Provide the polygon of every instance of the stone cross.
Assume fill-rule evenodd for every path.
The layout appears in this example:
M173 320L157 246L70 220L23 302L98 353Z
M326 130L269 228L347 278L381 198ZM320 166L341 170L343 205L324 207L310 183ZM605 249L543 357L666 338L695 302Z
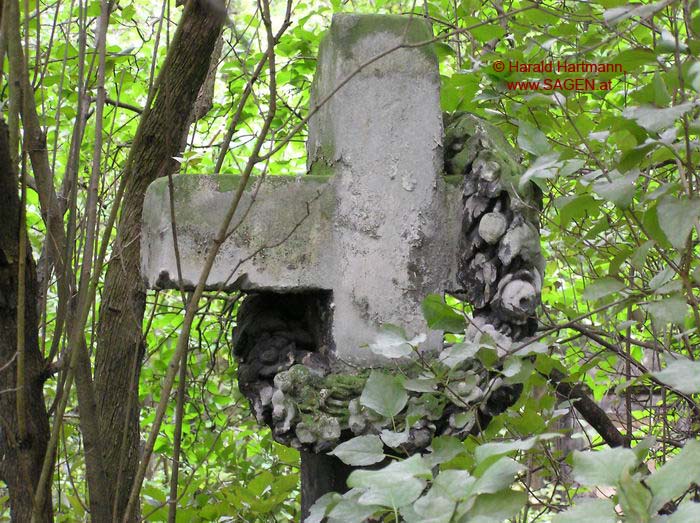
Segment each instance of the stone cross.
M382 362L365 346L374 340L383 323L403 326L411 336L427 331L420 304L426 295L455 287L461 219L461 187L448 183L443 175L442 133L443 125L439 95L440 80L437 59L431 46L409 46L432 39L432 29L422 18L344 14L334 16L330 31L322 42L310 107L324 103L309 121L308 156L309 174L294 176L268 176L261 181L252 178L232 222L232 233L222 247L206 284L211 289L292 293L322 289L332 294L332 350L339 361L362 367ZM173 178L175 219L184 288L195 286L210 242L221 222L240 179L236 176L181 175ZM168 179L159 179L149 187L144 204L142 242L142 271L149 287L178 288L177 272L171 225ZM441 347L442 333L432 331L423 347L434 349ZM334 93L337 86L351 78Z
M444 120L440 109L438 61L430 42L433 30L417 17L335 14L330 30L322 41L310 108L320 107L309 120L308 174L251 179L206 283L209 289L259 293L245 299L238 313L239 387L250 401L258 420L271 426L274 439L302 450L302 510L306 514L312 502L328 490L343 491L349 468L325 453L344 438L378 431L377 416L360 405L361 371L386 363L368 348L386 322L403 327L409 336L429 333L421 348L436 352L442 348L443 332L428 330L420 306L428 293L456 292L474 307L468 337L487 333L501 345L532 336L537 326L535 312L541 291L543 263L539 245L536 188L521 182L518 156L499 131L472 115L454 114ZM192 288L198 280L209 247L241 180L238 176L184 175L173 177L175 217L171 217L168 179L159 179L149 187L144 203L142 238L142 274L150 288ZM446 408L440 425L421 419L409 427L404 452L423 451L437 432L463 437L515 402L521 389L498 385L498 377L482 371L484 383L463 382L465 398L454 404L459 409L476 400L482 421L474 425L459 421ZM179 281L171 223L175 222L183 281ZM301 402L313 395L319 401Z

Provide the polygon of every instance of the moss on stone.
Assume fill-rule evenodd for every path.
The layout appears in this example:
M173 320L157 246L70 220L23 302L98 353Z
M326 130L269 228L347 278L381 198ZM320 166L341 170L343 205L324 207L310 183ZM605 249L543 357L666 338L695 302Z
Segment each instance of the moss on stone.
M335 17L329 33L332 37L337 48L348 56L356 42L369 35L385 32L393 33L401 38L406 44L419 44L432 41L433 36L430 24L423 18L412 16L376 14L345 14ZM437 60L435 52L432 44L427 44L418 47L425 57L433 61Z

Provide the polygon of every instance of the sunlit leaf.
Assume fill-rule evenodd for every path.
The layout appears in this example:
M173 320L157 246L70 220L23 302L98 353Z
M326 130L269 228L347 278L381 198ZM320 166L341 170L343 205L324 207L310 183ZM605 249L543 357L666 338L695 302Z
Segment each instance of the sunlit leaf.
M408 395L399 377L377 371L372 371L366 383L360 398L360 402L367 407L384 416L388 417L392 417L399 413L406 405L408 399Z
M379 436L373 435L363 435L351 439L339 445L328 453L337 457L345 463L354 466L365 466L380 462L384 459L383 444Z

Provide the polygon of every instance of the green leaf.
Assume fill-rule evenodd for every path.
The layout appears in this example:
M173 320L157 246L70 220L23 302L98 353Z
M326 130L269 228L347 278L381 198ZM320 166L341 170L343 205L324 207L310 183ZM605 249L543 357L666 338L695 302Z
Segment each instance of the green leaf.
M414 502L422 493L426 485L426 481L413 477L409 477L400 479L395 477L390 478L384 478L381 483L377 483L363 493L359 500L360 503L367 505L378 505L391 508L400 508Z
M700 92L700 62L696 62L690 67L689 72L693 78L691 83L694 89L698 92ZM700 21L700 15L695 18Z
M585 300L594 301L610 295L619 291L625 288L625 285L617 279L610 277L604 277L586 286L583 293L583 297Z
M630 259L630 262L633 267L638 270L643 270L647 258L650 250L655 243L653 240L648 240L641 245L635 250Z
M637 523L650 523L650 508L652 497L650 490L639 481L633 478L626 470L622 475L618 490L618 497L621 506L626 518Z
M423 478L432 477L432 473L420 455L415 455L405 460L394 462L378 471L358 470L353 471L348 478L347 485L352 488L365 489L359 501L364 504L374 504L389 507L401 507L413 502L419 497L425 487L426 482Z
M478 344L471 341L467 341L462 343L457 343L445 349L440 353L439 360L444 364L451 368L455 367L466 360L475 357L480 348Z
M413 506L413 510L418 518L411 520L416 523L450 523L456 505L455 501L447 497L439 495L436 490L431 489L428 493L414 502ZM406 523L411 523L408 519Z
M434 392L437 390L438 382L435 378L424 378L420 377L418 378L406 379L404 382L404 388L409 391L420 392Z
M472 489L472 492L481 494L490 493L494 493L509 487L514 481L515 475L521 472L526 468L508 457L504 457L489 466L477 480Z
M700 393L700 361L691 361L680 359L672 362L663 370L653 373L654 376L665 384L670 386L684 393L689 394Z
M652 81L652 85L654 92L654 101L656 105L660 107L664 107L671 103L672 99L669 93L665 83L662 77L656 72Z
M349 491L328 513L329 523L363 523L376 512L382 508L375 505L363 504L360 502L361 494L358 492Z
M524 451L532 449L539 441L560 437L562 434L550 433L546 433L522 440L518 440L506 442L493 442L480 445L475 450L476 463L480 463L493 456L508 454L515 451Z
M519 190L523 190L531 180L535 182L539 180L551 179L555 178L559 171L561 166L560 155L556 152L537 157L535 161L531 163L529 167L521 177L518 183Z
M688 305L683 297L679 295L674 295L662 300L644 304L641 306L652 315L653 320L659 324L675 323L680 324L682 323L688 310Z
M629 470L637 465L637 457L631 449L621 448L612 448L598 451L589 451L585 452L575 451L573 455L574 470L574 479L583 485L594 486L616 486L621 479L622 473Z
M537 341L526 341L519 345L514 355L522 357L534 354L544 354L548 352L549 346L545 343Z
M583 194L556 198L555 205L559 210L561 227L566 228L572 221L587 218L589 219L598 215L600 206L602 202L598 199L594 198L591 194Z
M514 516L527 502L528 497L526 492L511 490L490 494L484 494L477 497L473 507L469 511L466 515L466 519L461 519L470 523L488 523L501 522Z
M407 432L397 432L391 431L387 429L383 429L380 435L382 442L386 445L392 448L396 448L408 441L408 436L409 436Z
M336 456L345 463L352 466L365 466L380 462L384 459L383 444L379 436L373 435L366 435L353 438L339 445L327 454Z
M322 523L328 511L335 507L342 498L340 494L334 492L330 492L317 499L310 509L308 517L304 521L304 523Z
M689 487L691 483L700 484L700 440L688 440L680 453L644 480L653 493L653 499L650 510L656 512L667 502L682 495Z
M500 25L496 23L491 24L478 26L471 29L470 32L474 38L481 42L487 42L494 39L500 39L505 33L504 28Z
M660 226L669 241L675 248L680 249L684 247L695 221L700 215L700 201L683 199L676 199L669 197L664 197L660 202L657 208L657 213Z
M616 523L618 518L614 509L614 503L607 499L584 499L579 502L572 508L553 517L552 523Z
M542 131L526 122L520 122L517 140L519 146L526 151L531 153L536 156L541 156L552 151L546 136Z
M374 342L369 345L370 350L374 353L392 359L406 357L412 354L414 347L425 341L426 337L423 333L408 341L405 331L400 327L385 322L382 327Z
M423 314L430 329L448 331L448 332L459 333L464 331L466 327L466 323L465 318L445 303L442 296L435 294L430 294L423 300L422 305Z
M657 62L656 54L650 50L640 49L626 49L611 59L611 63L620 63L627 72L632 72L648 64L656 64Z
M664 2L660 1L655 3L643 4L631 4L606 10L603 14L603 18L606 23L610 25L614 25L619 23L632 17L639 17L643 18L648 17L668 4Z
M348 479L348 487L367 488L382 484L385 481L401 479L411 477L417 477L423 479L432 477L432 473L425 460L421 455L416 454L407 459L393 462L379 470L356 470L352 472Z
M426 458L432 466L447 462L466 451L465 450L463 443L458 439L452 436L440 436L433 439L431 443L431 448L432 452L426 456Z
M680 504L674 513L670 515L658 517L653 519L653 523L684 523L700 521L700 503L689 501Z
M477 479L470 475L468 471L462 470L447 469L440 471L433 483L432 490L436 490L436 492L455 501L459 501L468 497L470 493L470 489Z
M675 106L663 109L650 106L634 106L626 108L623 112L623 116L628 119L635 120L637 124L652 132L657 132L672 126L681 116L693 109L695 102L686 102Z
M593 186L594 192L606 200L612 202L617 206L624 209L629 207L632 203L636 187L635 183L638 173L634 173L629 175L623 176L615 171L611 176L610 181L604 179L596 182Z
M361 404L386 417L392 417L399 413L406 405L408 399L408 395L401 382L399 377L373 370L370 375L366 383L360 398Z

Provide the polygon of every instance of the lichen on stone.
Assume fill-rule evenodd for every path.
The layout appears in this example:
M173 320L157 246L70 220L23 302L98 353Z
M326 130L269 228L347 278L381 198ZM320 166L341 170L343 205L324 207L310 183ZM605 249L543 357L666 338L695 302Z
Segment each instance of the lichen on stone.
M239 367L239 386L260 423L267 424L278 442L306 451L327 452L346 439L367 434L379 434L386 445L411 453L426 450L434 436L453 435L462 438L483 430L491 418L517 402L522 387L506 383L498 369L487 365L474 356L449 365L444 358L446 353L426 355L422 359L385 372L416 381L433 382L435 386L412 388L406 385L406 407L389 419L363 403L362 394L371 371L364 369L351 370L337 362L330 332L332 310L329 294L320 291L296 294L259 293L248 296L239 309L233 344ZM513 149L498 130L473 115L459 113L445 117L445 178L453 184L458 176L462 187L462 221L457 278L462 290L457 294L473 306L473 317L465 338L470 342L486 336L495 344L497 358L504 356L503 349L534 334L537 324L535 312L540 302L544 264L539 243L539 190L532 184L520 184L521 167ZM425 369L439 370L426 380Z
M265 293L249 296L239 310L234 342L239 364L239 387L248 399L259 422L269 426L276 441L301 450L326 453L342 442L353 437L368 434L384 434L386 444L410 453L425 450L434 436L451 435L463 437L486 426L490 417L503 411L517 398L503 386L498 373L488 369L476 359L467 359L456 365L446 365L439 355L424 355L424 361L404 364L399 371L406 379L425 380L425 368L438 369L447 379L419 392L406 386L407 401L404 408L393 417L383 416L362 402L362 394L371 370L358 370L354 373L336 371L332 354L320 343L325 334L316 327L323 324L323 317L316 316L323 310L323 297L311 293L304 295L279 295Z

